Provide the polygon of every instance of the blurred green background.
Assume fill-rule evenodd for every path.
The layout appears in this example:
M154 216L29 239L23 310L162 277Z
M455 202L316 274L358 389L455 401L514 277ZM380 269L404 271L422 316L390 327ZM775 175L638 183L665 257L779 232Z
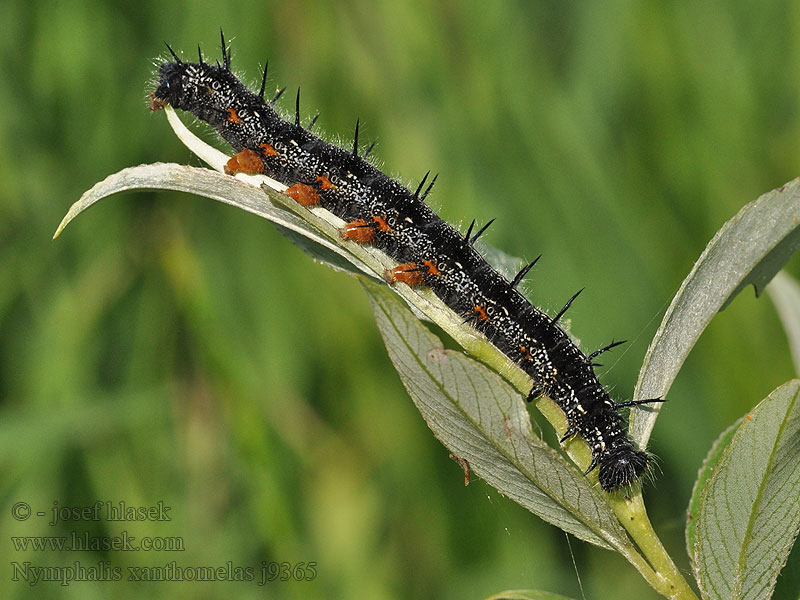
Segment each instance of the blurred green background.
M530 587L581 597L574 561L587 598L656 597L628 564L616 555L567 538L477 480L464 488L462 472L425 426L388 361L364 294L355 280L316 264L258 217L204 199L173 193L136 193L108 199L75 221L55 243L49 240L69 205L94 183L125 166L163 161L200 165L171 133L163 114L146 110L146 96L164 41L193 58L199 41L207 56L217 56L220 25L232 41L234 67L254 83L269 58L272 86L288 86L286 108L300 85L306 118L321 110L319 123L330 139L348 143L357 117L388 172L413 183L429 169L441 174L431 202L452 223L497 219L485 240L514 256L545 255L527 283L533 301L552 312L578 287L588 288L570 312L573 332L588 350L620 338L631 342L606 359L600 376L618 399L629 398L646 349L672 296L711 236L739 207L800 174L800 5L785 2L677 3L614 1L600 3L447 1L261 2L4 2L0 94L0 414L0 559L4 597L28 597L32 586L12 580L12 561L40 566L93 565L108 559L112 566L207 565L317 562L314 582L232 583L39 583L32 592L53 598L158 597L181 598L481 598L504 589ZM793 374L785 340L771 303L747 290L708 328L677 379L651 439L660 470L645 492L654 526L682 568L689 570L682 536L686 505L698 467L717 434ZM63 535L75 530L99 535L182 536L186 551L85 553L16 551L11 535ZM96 500L172 506L170 523L47 523L50 517L14 522L9 508L21 500L49 514L54 501L67 506L92 505Z

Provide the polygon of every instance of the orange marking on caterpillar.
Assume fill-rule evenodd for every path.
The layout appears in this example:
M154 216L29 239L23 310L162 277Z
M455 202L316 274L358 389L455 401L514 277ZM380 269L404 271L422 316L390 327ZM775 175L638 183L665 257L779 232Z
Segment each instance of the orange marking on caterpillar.
M365 219L357 219L345 225L345 226L340 233L340 237L345 240L351 240L360 243L372 243L375 238L375 229L372 223L368 223Z
M520 344L519 349L522 354L524 359L529 360L533 359L532 358L532 357L529 350L526 346Z
M390 273L394 281L399 281L410 286L422 285L424 282L424 275L416 263L411 262L401 264L391 270Z
M227 117L227 121L238 124L242 122L237 112L234 108L228 108L227 111L229 116Z
M373 221L377 224L377 228L379 231L389 233L393 231L393 230L388 224L385 219L379 216L373 216ZM408 263L411 264L413 263ZM416 264L415 267L416 269Z
M278 155L278 152L272 145L264 143L266 144L260 144L259 147L261 149L263 157L269 157Z
M488 319L488 315L487 315L485 307L481 305L474 305L473 310L481 321Z
M434 262L425 260L422 265L427 268L428 274L433 275L439 277L441 273Z
M289 187L284 193L303 206L309 206L318 205L320 202L319 194L315 188L309 185L301 183L297 183Z
M225 172L230 175L238 173L255 174L264 172L264 165L262 160L258 153L250 149L246 148L236 154L228 160L225 166Z
M337 187L332 183L327 175L326 175L316 177L316 181L317 181L320 189L323 190L335 189Z

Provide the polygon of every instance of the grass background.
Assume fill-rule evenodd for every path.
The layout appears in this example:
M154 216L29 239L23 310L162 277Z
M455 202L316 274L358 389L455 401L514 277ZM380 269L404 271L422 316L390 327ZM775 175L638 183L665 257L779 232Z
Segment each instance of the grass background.
M158 566L175 559L182 566L261 566L261 561L316 562L318 575L311 583L111 583L37 584L32 593L61 598L143 597L481 598L503 589L530 587L581 597L572 554L587 598L636 598L656 596L620 557L566 538L478 480L464 488L460 470L426 428L389 364L364 295L354 280L314 263L261 219L203 199L172 193L138 193L107 200L76 221L55 243L49 239L69 205L90 185L125 166L160 161L199 164L172 134L163 116L145 110L154 59L164 55L163 40L192 58L198 41L208 56L218 56L218 28L233 38L233 66L255 83L269 58L272 86L302 87L303 115L322 111L319 123L330 139L348 142L357 116L389 173L414 183L428 168L441 174L431 201L451 223L497 219L485 240L508 253L530 259L545 254L527 284L533 301L552 312L579 287L588 288L570 312L573 332L589 350L621 337L631 342L606 359L602 379L620 400L630 396L642 358L669 301L713 233L745 203L799 175L800 5L786 2L674 3L613 1L601 3L443 1L263 2L28 2L5 0L0 41L0 455L0 585L10 597L28 597L31 585L11 582L13 561L41 566L85 565ZM793 374L784 337L770 302L746 291L708 328L676 381L651 439L661 470L645 495L655 527L679 564L688 571L683 539L685 510L697 469L716 435ZM62 535L74 530L100 535L182 536L185 552L54 553L14 551L10 535ZM9 513L12 503L25 500L36 510L93 504L97 500L172 506L170 523L68 523L51 527L43 517L16 523Z

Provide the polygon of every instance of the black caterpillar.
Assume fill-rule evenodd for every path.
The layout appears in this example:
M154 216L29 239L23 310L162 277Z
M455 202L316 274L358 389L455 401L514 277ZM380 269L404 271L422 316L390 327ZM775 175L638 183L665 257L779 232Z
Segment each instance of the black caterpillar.
M291 187L285 192L304 206L319 205L346 221L342 238L375 245L400 264L386 275L389 281L426 286L532 377L535 384L527 400L544 393L555 401L567 415L568 428L561 442L577 434L589 443L593 458L587 473L598 466L600 486L609 493L634 483L648 467L648 453L635 448L624 432L620 408L658 400L613 402L593 371L593 358L622 342L615 342L586 356L557 323L578 294L572 297L553 318L532 305L516 288L536 260L525 267L510 281L493 269L472 245L489 224L473 234L474 222L464 236L444 221L423 202L435 183L435 176L425 189L427 175L413 192L365 161L371 146L359 157L357 122L352 150L346 150L326 142L309 132L316 118L304 130L299 121L299 90L294 122L285 121L272 107L280 92L271 101L264 101L266 68L258 94L250 90L230 71L231 56L222 37L222 65L205 63L201 52L197 63L184 62L167 46L174 60L159 65L157 89L151 94L151 110L167 105L189 112L213 127L237 152L227 163L227 172L263 173Z

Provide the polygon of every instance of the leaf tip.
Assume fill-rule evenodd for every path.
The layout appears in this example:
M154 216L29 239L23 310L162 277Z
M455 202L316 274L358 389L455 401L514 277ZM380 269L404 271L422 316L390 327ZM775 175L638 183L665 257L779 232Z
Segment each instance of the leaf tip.
M52 239L55 240L62 232L71 221L88 206L83 201L90 192L85 192L79 200L71 205L67 213L63 218L55 232Z
M65 228L71 220L71 215L69 212L62 220L53 235L52 239L54 240L58 238L61 233Z

